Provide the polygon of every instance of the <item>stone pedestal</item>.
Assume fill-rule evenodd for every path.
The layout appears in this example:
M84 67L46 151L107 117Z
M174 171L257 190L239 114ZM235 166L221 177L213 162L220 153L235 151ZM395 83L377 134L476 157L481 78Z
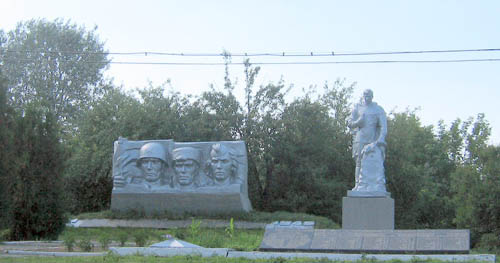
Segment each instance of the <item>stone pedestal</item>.
M342 229L373 230L390 230L394 229L394 199L387 197L344 197L342 207Z
M147 193L135 192L115 191L112 193L111 206L111 210L124 212L131 210L147 214L160 214L165 212L173 214L180 214L187 213L205 215L239 213L248 212L252 210L247 194L242 191L240 185L232 185L225 187L202 187L189 191L170 190L165 192Z

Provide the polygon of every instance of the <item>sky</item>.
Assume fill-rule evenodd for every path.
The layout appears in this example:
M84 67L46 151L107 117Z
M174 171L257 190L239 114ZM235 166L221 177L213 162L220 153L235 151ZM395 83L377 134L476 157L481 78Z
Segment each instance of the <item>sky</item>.
M243 1L215 0L211 1L125 0L119 1L71 0L2 0L0 12L0 30L11 31L18 22L36 18L54 19L59 18L68 19L90 30L97 26L96 32L109 52L219 53L226 51L230 53L306 53L331 52L335 54L373 52L477 49L500 49L500 1L439 1L431 0L409 1L333 1L263 0ZM417 114L424 125L436 125L440 119L447 124L458 118L465 120L483 112L492 128L490 144L500 145L500 115L498 110L500 97L500 61L491 62L443 63L381 63L359 64L285 65L263 65L255 84L260 85L282 81L290 88L289 98L301 96L308 87L321 91L324 84L344 80L346 84L355 83L353 103L366 88L374 90L374 100L388 112L417 109ZM132 65L111 64L105 75L126 89L144 88L151 83L156 86L169 81L175 91L196 95L209 90L211 85L221 90L224 83L224 66ZM399 60L500 59L500 51L435 54L390 55L381 56L283 57L276 58L252 57L251 62ZM222 58L195 58L143 55L126 56L112 55L113 62L223 62ZM243 99L244 80L243 67L239 65L230 65L230 75L237 80L236 96ZM243 57L233 57L232 62L242 62Z

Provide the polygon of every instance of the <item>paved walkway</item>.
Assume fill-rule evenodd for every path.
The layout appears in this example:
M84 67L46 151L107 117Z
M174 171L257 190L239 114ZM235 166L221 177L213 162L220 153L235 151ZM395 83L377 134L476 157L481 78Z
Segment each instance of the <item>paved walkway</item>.
M163 229L174 228L184 228L188 227L192 224L192 220L171 220L149 219L129 220L107 219L81 219L71 224L71 226L83 228L102 227L120 227L153 228ZM201 227L214 228L225 228L229 226L229 221L227 220L201 219ZM234 227L240 229L264 229L267 223L261 223L241 221L234 221Z

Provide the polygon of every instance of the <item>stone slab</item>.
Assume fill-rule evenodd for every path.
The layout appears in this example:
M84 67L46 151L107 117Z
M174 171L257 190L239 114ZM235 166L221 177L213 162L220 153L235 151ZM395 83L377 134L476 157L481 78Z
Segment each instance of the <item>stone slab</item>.
M295 222L289 221L276 221L272 223L265 226L266 229L277 228L283 228L302 229L314 229L315 222L313 221L293 221Z
M131 193L114 191L112 194L111 207L112 211L125 211L134 210L146 214L160 214L166 212L176 214L188 213L197 214L225 214L247 212L251 211L251 205L247 195L242 192L239 185L233 185L222 188L219 188L214 194L214 190L208 187L195 189L197 191L185 192L177 191L158 193Z
M344 197L342 201L342 229L378 230L390 230L394 229L394 199L387 197Z
M347 192L347 196L350 197L375 197L373 198L382 197L389 197L391 196L390 192L378 191L356 191L348 190Z
M80 219L73 227L87 228L104 227L119 227L142 228L169 229L167 228L184 228L188 227L192 224L192 220L175 220L145 219L131 220L109 219ZM221 228L227 228L230 224L228 220L202 219L200 227ZM265 229L266 223L249 222L241 221L234 221L234 227L238 229Z
M260 246L260 250L273 250L277 248L280 250L307 250L310 248L312 239L314 234L314 229L300 229L278 228L272 229L266 229L264 235L263 240Z
M226 257L228 253L228 248L159 248L137 247L110 247L110 252L121 256L134 255L154 256L165 257L184 255L199 255L203 257L208 257L217 256Z
M348 253L469 253L470 245L470 234L469 230L343 230L318 229L314 230L266 229L263 240L260 247L259 251L286 251L325 252Z
M327 259L333 261L359 261L363 260L386 261L392 261L396 260L414 262L418 261L437 260L447 262L483 262L494 263L497 257L493 254L455 255L436 255L432 254L428 255L416 254L350 254L313 253L300 253L278 252L253 252L229 251L227 257L232 258L263 259L274 259L279 258L292 259L296 258L323 259Z
M252 211L251 203L248 197L248 185L247 181L248 167L246 147L244 141L182 142L176 142L169 140L130 141L125 138L120 138L114 143L113 166L113 186L111 198L111 211L129 211L134 210L148 215L161 213L182 214L187 213L197 215L212 214L227 214Z

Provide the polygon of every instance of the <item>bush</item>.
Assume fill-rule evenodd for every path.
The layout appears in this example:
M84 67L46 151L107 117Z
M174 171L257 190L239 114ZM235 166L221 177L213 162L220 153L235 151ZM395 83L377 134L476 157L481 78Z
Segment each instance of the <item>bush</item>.
M76 243L75 236L72 234L68 233L64 235L63 236L63 243L65 246L68 252L72 252L75 244Z
M86 236L79 240L78 244L77 244L80 249L85 252L91 252L94 246L91 241L90 239L91 238Z
M121 231L117 232L117 238L116 236L117 241L119 241L121 247L124 247L127 241L128 241L129 235L125 230L119 230Z
M489 233L487 234L483 234L480 239L480 241L478 245L478 249L483 252L497 253L500 252L500 237L497 235L493 233Z
M101 244L101 248L104 250L108 249L110 242L111 244L111 239L109 235L106 233L101 233L101 234L98 239L99 243Z
M148 233L144 230L140 230L142 231L135 231L133 234L134 240L136 244L136 246L140 247L144 247L146 244L148 240Z

